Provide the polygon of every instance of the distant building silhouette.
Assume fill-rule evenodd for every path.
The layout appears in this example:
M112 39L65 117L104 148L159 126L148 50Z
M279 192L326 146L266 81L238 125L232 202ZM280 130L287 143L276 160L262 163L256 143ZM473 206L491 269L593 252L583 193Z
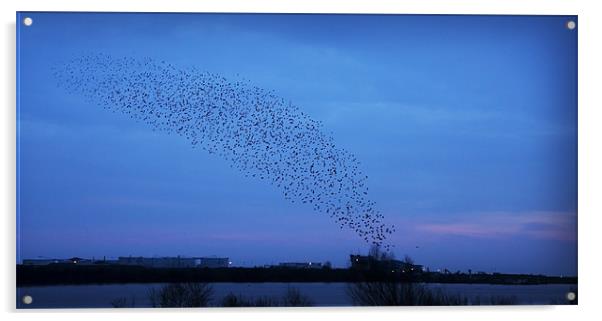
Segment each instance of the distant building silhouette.
M53 259L23 259L23 265L45 265L62 263L63 260Z
M117 263L117 264L122 265L127 265L142 266L152 268L191 268L196 266L196 258L170 257L153 257L149 258L145 257L129 257L119 257Z
M374 265L371 261L376 261L373 257L369 256L359 255L350 255L351 266L353 269L362 270L368 270Z
M110 265L141 266L151 268L228 268L231 263L229 258L207 257L155 257L129 256L127 257L120 257L116 260L94 260L76 257L65 259L24 259L22 265L29 265L71 264L78 265L101 265L99 264Z
M86 265L90 265L94 264L93 260L76 257L74 257L67 259L56 259L52 258L48 259L23 259L23 265L39 265L60 264L71 264Z
M320 269L326 266L322 263L318 262L281 262L283 263L279 263L278 267L290 268L303 269Z
M231 263L228 258L206 257L202 257L197 259L201 260L200 261L198 265L198 267L203 268L225 268L229 267Z
M203 268L227 268L230 264L229 258L207 257L159 257L155 258L137 257L118 257L118 264L123 265L136 265L155 268L192 268L196 267Z
M391 270L391 272L410 273L423 273L423 265L414 264L409 262L392 259L388 259L380 260L375 258L371 256L357 255L350 255L351 268L358 270L369 270L380 269Z

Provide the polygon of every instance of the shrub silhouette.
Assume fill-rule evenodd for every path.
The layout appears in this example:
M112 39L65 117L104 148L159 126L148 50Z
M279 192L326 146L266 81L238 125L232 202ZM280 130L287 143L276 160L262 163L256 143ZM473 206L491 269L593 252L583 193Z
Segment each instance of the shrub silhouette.
M282 300L283 306L291 307L312 306L313 302L308 297L304 295L296 288L289 287L285 293Z
M515 305L519 303L515 296L493 296L482 298L479 296L475 297L471 300L465 296L459 295L446 294L440 289L429 289L425 284L405 282L363 282L359 283L350 284L347 289L347 293L351 299L354 305L367 306L443 306L466 305Z
M246 298L242 296L230 293L222 299L221 306L226 307L274 307L278 306L291 307L313 306L313 302L306 296L301 293L297 288L289 287L280 299L267 297L266 296L253 299Z
M165 285L158 289L152 287L149 291L149 298L152 307L207 307L213 296L213 287L206 283L170 283L172 284Z
M468 300L464 297L444 294L441 290L434 290L428 289L425 285L417 283L393 282L362 282L348 285L347 292L354 305L373 306L400 306L429 305L468 305Z
M127 297L118 297L114 299L109 302L112 307L115 308L120 308L135 307L136 305L136 300L134 296L133 295L129 301L129 303Z
M123 308L127 307L127 298L123 297L118 297L120 298L116 298L109 302L113 308Z
M230 293L222 299L221 306L226 307L272 307L279 306L278 300L268 297L264 297L256 298L255 300L249 299L239 295L237 296L232 293Z

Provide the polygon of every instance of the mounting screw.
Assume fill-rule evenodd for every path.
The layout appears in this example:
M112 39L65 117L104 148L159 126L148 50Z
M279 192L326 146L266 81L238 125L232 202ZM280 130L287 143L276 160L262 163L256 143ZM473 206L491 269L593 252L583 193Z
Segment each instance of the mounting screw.
M33 298L29 295L25 295L24 297L23 295L22 302L27 305L28 305L32 303L33 302Z
M576 22L571 20L566 23L566 27L570 30L572 30L576 28Z
M574 301L576 298L576 294L573 292L568 292L566 295L567 300L572 301Z

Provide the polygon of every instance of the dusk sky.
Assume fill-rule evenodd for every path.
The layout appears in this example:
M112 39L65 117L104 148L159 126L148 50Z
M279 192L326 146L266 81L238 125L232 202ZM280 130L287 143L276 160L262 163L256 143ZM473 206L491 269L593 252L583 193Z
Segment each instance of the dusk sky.
M18 259L43 257L192 256L228 256L235 265L251 266L290 261L330 261L336 266L347 267L349 253L367 253L368 245L351 230L341 230L327 215L313 211L311 206L290 202L269 182L244 177L217 156L194 148L182 137L157 132L123 114L111 112L84 98L59 88L51 68L80 55L100 53L120 57L150 57L186 69L192 67L234 79L243 78L296 104L331 133L337 145L355 155L369 179L370 196L387 221L398 228L390 239L397 257L409 254L417 263L436 269L577 275L577 31L565 27L571 16L251 15L203 14L103 14L21 13L17 21L28 15L34 22L29 28L18 22L18 119Z

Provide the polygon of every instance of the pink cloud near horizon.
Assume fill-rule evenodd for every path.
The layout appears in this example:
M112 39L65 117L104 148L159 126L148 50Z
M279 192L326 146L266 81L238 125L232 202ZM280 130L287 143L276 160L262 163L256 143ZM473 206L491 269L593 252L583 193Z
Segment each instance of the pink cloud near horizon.
M472 215L468 217L463 216L456 218L453 222L449 221L441 222L441 221L418 223L414 226L417 231L437 235L462 236L476 238L498 238L518 236L524 236L537 239L542 239L564 241L576 241L577 237L577 214L569 212L548 212L538 211L536 212L527 212L511 213L507 212L487 213L480 215Z

